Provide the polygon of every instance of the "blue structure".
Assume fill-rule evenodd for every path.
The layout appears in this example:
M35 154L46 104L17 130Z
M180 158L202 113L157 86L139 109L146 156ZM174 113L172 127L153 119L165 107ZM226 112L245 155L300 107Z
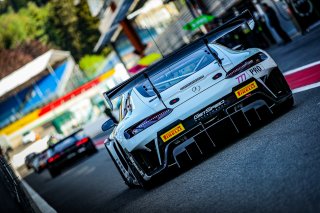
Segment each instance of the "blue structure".
M63 62L65 63L59 65L54 71L52 75L50 74L42 78L29 87L24 89L16 94L8 98L0 103L1 107L0 122L0 128L2 128L18 118L47 103L54 98L55 95L59 86L59 83L63 76L66 70L67 62Z

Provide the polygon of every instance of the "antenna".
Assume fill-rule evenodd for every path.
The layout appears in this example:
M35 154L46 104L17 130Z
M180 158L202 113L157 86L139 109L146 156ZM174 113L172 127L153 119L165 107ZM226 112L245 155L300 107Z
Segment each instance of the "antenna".
M146 30L147 29L149 35L156 46L158 50L162 56L163 58L164 56L164 54L159 47L151 33L146 25L145 26Z

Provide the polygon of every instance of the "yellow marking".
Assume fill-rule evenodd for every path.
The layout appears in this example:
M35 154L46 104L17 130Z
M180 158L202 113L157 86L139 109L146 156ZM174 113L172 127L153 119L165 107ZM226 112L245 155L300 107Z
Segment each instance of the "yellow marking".
M100 81L101 82L110 77L115 73L115 69L112 69L106 72L100 76L98 77Z
M161 135L161 140L162 138L163 142L165 142L169 140L179 134L185 130L185 129L182 124L178 124L178 125L174 127L165 133Z
M235 92L236 95L238 99L254 90L258 88L257 83L254 81L249 84L241 88L236 91Z
M28 114L15 122L4 128L0 130L0 135L2 134L9 135L14 132L25 126L38 118L39 118L39 114L40 110L38 109Z

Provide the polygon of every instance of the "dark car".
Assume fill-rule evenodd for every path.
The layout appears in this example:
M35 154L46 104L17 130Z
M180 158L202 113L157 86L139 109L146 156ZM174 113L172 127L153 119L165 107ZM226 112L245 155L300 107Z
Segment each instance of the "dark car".
M48 149L48 154L47 167L51 176L54 177L60 174L64 167L71 164L76 160L89 154L93 154L97 152L97 150L91 138L85 135L82 130L76 132L61 140L57 143L52 146Z
M32 165L33 161L37 156L38 154L34 152L33 152L29 154L25 157L25 164L27 168L27 169L31 169L33 167Z
M32 168L33 168L35 172L40 173L45 169L46 169L48 156L48 150L44 150L44 151L38 154L37 155L32 162Z

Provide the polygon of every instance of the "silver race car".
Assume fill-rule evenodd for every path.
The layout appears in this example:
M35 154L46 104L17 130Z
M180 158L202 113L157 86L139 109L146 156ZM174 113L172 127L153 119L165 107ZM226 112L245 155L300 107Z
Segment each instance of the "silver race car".
M131 187L136 186L144 187L152 182L153 177L173 165L180 167L204 154L209 150L215 148L219 139L223 139L233 133L238 134L265 119L271 117L276 109L289 107L293 105L292 93L286 81L274 60L265 51L255 48L239 51L232 50L216 43L219 38L240 27L246 26L251 29L255 26L250 13L246 11L203 37L165 57L160 61L112 89L103 93L111 109L115 99L121 99L119 110L119 123L115 124L112 120L106 121L101 128L105 131L114 128L110 136L105 142L105 146L126 184Z

